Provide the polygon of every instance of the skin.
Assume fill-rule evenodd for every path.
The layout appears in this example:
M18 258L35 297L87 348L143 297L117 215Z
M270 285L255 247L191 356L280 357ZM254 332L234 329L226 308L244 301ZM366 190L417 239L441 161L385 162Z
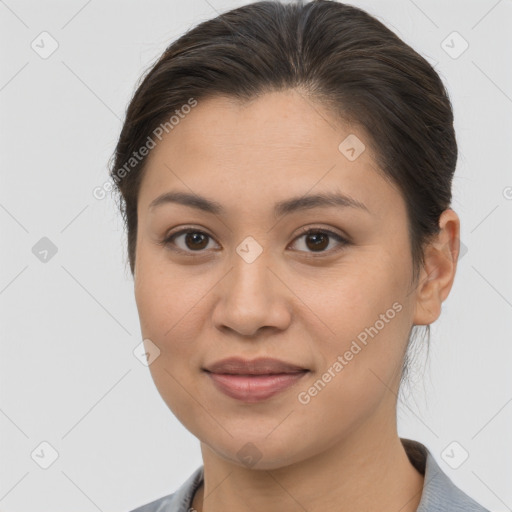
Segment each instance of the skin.
M336 121L323 106L293 90L268 93L244 105L224 96L201 101L150 153L138 200L138 227L134 284L142 334L159 348L161 354L150 365L151 375L164 401L186 428L200 440L204 466L204 484L194 496L193 507L200 512L243 511L415 511L420 500L424 478L411 464L397 434L396 407L401 368L411 327L435 322L454 280L459 249L459 219L451 208L441 214L439 237L425 250L426 262L417 283L412 283L412 265L405 204L400 192L379 174L368 137L361 128ZM311 370L297 384L258 404L239 401L220 393L201 369L206 365L235 354L250 359L262 356L275 357ZM402 308L307 405L298 402L298 394L309 389L350 346L360 332L373 325L396 301ZM338 206L301 211L277 218L272 214L275 201L335 189L364 203L369 211ZM216 215L171 202L149 210L150 201L167 191L193 192L224 205L227 213ZM319 251L298 229L304 226L331 230L352 242L344 247L331 236ZM174 246L190 254L180 254L160 244L167 234L190 226L209 235L202 244L178 234ZM349 161L337 148L349 134L355 134L367 148L355 161ZM240 257L235 248L250 235L264 250L251 264ZM253 467L241 462L236 453L251 441L261 457Z

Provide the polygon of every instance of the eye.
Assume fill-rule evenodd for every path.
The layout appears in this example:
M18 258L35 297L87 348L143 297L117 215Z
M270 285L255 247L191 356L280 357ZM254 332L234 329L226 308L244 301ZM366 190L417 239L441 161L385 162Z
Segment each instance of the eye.
M313 253L321 253L318 255L322 256L326 252L332 252L337 251L349 244L349 241L340 235L332 231L321 228L308 228L310 227L302 229L302 234L294 240L300 240L301 238L305 238L304 243L301 245L306 248L306 252L312 252L314 257L318 256ZM331 238L335 239L338 244L338 249L326 249L330 244L330 240Z
M295 238L294 242L304 237L306 242L302 244L306 251L299 249L300 252L311 252L313 257L317 256L315 253L320 253L318 256L335 251L339 250L350 243L348 240L333 231L321 228L312 228L308 227L302 229L302 234ZM193 228L186 228L168 235L160 244L177 252L192 256L196 253L203 253L204 249L208 249L209 240L214 240L210 235L203 231ZM328 249L332 238L338 243L338 249ZM181 241L181 237L184 237Z
M161 243L161 245L168 246L173 250L180 253L184 253L188 255L193 255L194 252L203 252L203 249L208 248L208 239L213 239L206 233L194 228L187 228L171 234L164 239ZM178 240L184 236L181 245L175 241Z

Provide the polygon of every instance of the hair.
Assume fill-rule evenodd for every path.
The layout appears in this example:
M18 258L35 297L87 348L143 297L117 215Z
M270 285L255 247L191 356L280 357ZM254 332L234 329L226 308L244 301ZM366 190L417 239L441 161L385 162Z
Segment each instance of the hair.
M408 229L413 267L412 284L416 283L419 271L424 262L424 248L439 231L439 216L451 204L451 185L457 159L457 147L453 125L452 106L442 81L430 64L382 23L361 9L332 0L315 0L306 3L300 1L284 4L277 1L258 1L230 11L197 25L173 42L140 78L128 107L120 136L111 160L110 173L120 200L119 206L127 231L127 245L130 268L133 276L136 254L137 222L137 200L147 157L133 157L162 126L168 131L170 116L191 103L218 96L227 96L242 102L256 99L265 93L293 89L327 107L335 119L357 125L363 129L373 150L379 172L400 191L406 204ZM405 354L401 382L407 374L410 358ZM430 337L430 325L425 328Z

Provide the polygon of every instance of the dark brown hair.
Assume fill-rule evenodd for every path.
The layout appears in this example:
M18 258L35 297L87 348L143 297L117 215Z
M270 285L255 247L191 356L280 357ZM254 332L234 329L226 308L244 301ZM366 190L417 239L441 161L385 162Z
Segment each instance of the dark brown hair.
M237 8L198 25L171 44L141 78L129 106L113 159L110 173L119 193L121 213L127 228L128 257L133 275L136 255L137 220L137 200L146 157L134 160L130 169L125 166L134 153L146 144L151 134L192 99L196 101L219 95L225 95L242 101L251 100L267 92L294 88L313 100L322 102L336 118L358 124L368 134L381 174L396 186L403 195L407 208L414 283L424 259L424 247L439 231L439 216L451 204L451 185L457 158L457 150L451 105L442 81L429 63L383 24L361 9L331 0L281 4L277 1L260 1Z

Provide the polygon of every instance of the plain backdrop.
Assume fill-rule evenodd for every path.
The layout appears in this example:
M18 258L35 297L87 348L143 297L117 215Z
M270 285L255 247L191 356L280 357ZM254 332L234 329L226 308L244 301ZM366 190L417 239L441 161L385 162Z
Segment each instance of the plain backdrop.
M0 0L0 127L1 133L0 238L0 512L126 511L174 491L202 463L198 441L179 423L160 398L147 369L132 353L141 340L131 276L127 264L123 226L112 197L96 199L91 192L108 181L107 162L115 147L127 105L139 76L173 40L201 21L248 2L216 0L152 0L148 1L94 0L50 1ZM512 511L512 271L512 175L511 171L512 135L512 1L494 0L356 0L351 2L375 15L433 64L447 85L455 112L460 155L454 181L453 207L461 217L461 238L464 248L453 289L432 332L429 362L423 365L427 352L421 352L414 385L399 404L399 435L424 442L453 482L492 511ZM470 456L455 470L446 462L442 452L449 446Z

